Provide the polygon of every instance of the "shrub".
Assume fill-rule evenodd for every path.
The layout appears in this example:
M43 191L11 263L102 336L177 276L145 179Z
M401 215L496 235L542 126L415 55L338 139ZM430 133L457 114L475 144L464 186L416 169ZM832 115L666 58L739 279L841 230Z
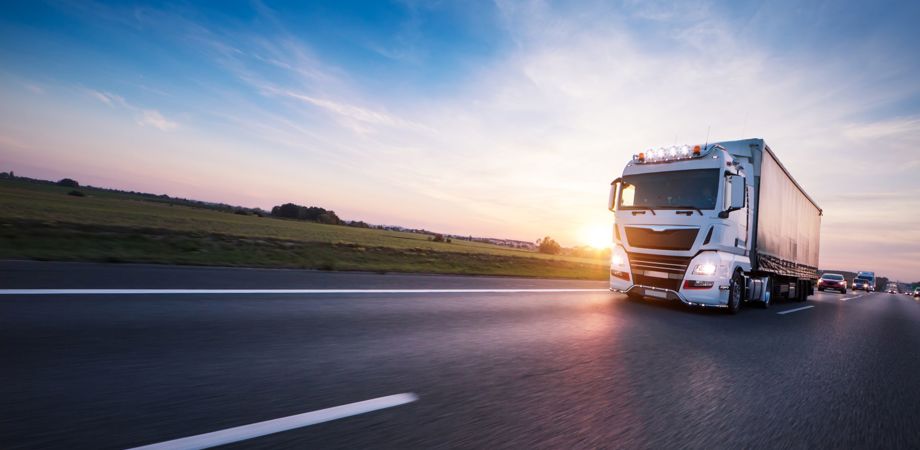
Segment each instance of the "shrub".
M85 193L82 192L78 190L72 190L66 194L70 196L81 197L85 197Z
M539 252L549 254L559 254L561 251L561 245L556 242L555 240L548 236L537 240L536 243L538 247Z

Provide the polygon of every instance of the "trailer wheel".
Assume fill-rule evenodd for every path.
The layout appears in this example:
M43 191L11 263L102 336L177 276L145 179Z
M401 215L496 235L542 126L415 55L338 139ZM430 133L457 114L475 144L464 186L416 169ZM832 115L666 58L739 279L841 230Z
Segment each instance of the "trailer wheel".
M805 302L803 301L808 300L809 292L807 292L811 290L811 285L808 280L797 280L795 287L795 300L800 303Z
M740 271L736 271L731 279L729 292L728 305L728 313L733 315L738 313L740 309L744 286L743 277Z

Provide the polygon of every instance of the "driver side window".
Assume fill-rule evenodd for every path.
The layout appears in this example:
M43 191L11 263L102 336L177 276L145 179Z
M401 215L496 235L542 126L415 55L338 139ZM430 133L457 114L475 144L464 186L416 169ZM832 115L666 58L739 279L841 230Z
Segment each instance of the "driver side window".
M635 186L624 182L621 188L620 201L620 206L630 207L635 205Z

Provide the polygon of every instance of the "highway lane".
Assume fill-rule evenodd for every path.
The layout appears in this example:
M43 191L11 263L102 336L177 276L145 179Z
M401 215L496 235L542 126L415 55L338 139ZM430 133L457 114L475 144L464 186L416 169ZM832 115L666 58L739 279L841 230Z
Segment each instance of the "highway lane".
M815 307L782 315L777 313L803 306L797 303L780 304L768 310L746 308L737 316L658 303L636 302L608 292L502 294L201 295L0 297L0 360L4 361L0 397L0 448L123 448L154 443L399 393L415 393L417 402L241 442L228 448L483 447L579 448L596 447L792 447L909 448L920 442L918 420L920 357L920 303L902 295L818 293L806 304ZM66 273L106 280L103 287L166 287L171 279L192 285L198 275L208 287L220 287L213 274L227 277L226 286L254 288L283 279L288 289L347 284L366 286L396 286L386 275L279 271L247 276L249 271L127 266L40 265L21 270L15 282L3 277L0 287L88 287ZM468 277L399 276L399 286L580 287L598 287L603 283ZM166 281L136 285L151 267ZM51 281L43 271L57 271L61 278ZM124 271L107 277L97 271Z

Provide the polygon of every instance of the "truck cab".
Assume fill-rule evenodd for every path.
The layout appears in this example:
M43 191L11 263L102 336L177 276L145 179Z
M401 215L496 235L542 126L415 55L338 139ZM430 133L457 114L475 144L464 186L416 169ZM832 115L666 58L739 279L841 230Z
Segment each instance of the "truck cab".
M689 305L723 308L736 312L744 300L757 300L768 306L772 296L780 293L804 299L810 287L803 279L817 279L817 268L803 264L781 251L763 251L761 266L756 262L759 216L759 192L765 145L761 139L701 145L687 145L648 150L636 154L611 185L608 207L615 214L614 243L611 255L610 289L636 297L681 301ZM776 217L768 217L766 243L775 240ZM799 244L781 237L782 245L795 255ZM777 201L769 201L772 209L783 208ZM817 266L817 248L815 243L814 266ZM793 264L789 271L777 270ZM778 165L793 185L785 169ZM816 217L821 210L814 206ZM770 180L774 184L787 182Z
M616 240L612 253L610 283L612 289L632 295L678 300L688 304L717 307L727 307L732 271L736 268L751 269L745 245L750 236L747 180L743 163L737 162L723 147L712 146L685 146L639 153L626 167L622 177L613 182L610 207L616 214L615 234Z

